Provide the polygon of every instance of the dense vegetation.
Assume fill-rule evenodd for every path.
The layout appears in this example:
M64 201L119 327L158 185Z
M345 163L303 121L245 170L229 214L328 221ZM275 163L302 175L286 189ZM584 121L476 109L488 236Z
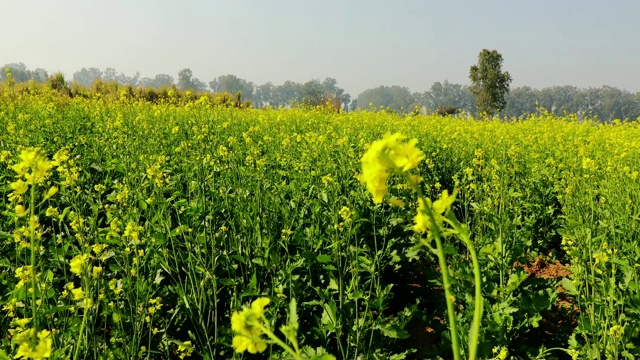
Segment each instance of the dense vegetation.
M357 96L352 96L339 87L336 79L329 77L321 81L316 79L303 83L288 81L278 85L271 82L256 84L232 74L218 76L207 83L195 77L190 69L184 69L179 72L177 79L168 74L158 74L151 78L142 77L138 74L131 76L117 72L113 67L102 70L95 68L83 68L72 75L69 87L92 87L97 79L102 83L117 83L121 86L129 85L134 88L151 88L158 89L176 87L181 90L192 90L199 92L229 93L233 94L240 92L244 100L249 100L254 107L287 107L292 103L304 103L306 99L310 101L337 99L344 110L353 111L358 109L369 110L382 107L400 113L412 113L417 105L423 113L437 113L439 109L456 108L472 115L477 113L476 104L469 86L451 83L447 81L433 83L427 90L412 92L407 87L397 86L380 86L365 90ZM634 120L640 117L640 92L635 93L609 86L583 88L567 85L537 89L526 86L512 88L505 96L506 106L500 115L506 117L525 117L531 114L540 114L543 109L555 115L576 114L582 119L586 117L603 122L609 122L615 119L629 119ZM32 81L39 83L46 82L49 75L45 69L29 70L23 63L6 65L2 68L9 68L16 82L25 83ZM6 77L5 71L0 71L0 81L4 81Z
M298 337L307 355L327 350L338 358L451 358L451 339L437 255L416 245L423 236L415 231L416 197L399 178L392 177L385 201L377 205L359 179L361 159L370 144L390 131L418 139L417 145L425 156L413 173L421 175L420 191L434 199L458 191L451 215L467 227L480 262L484 310L479 337L479 358L633 358L640 355L640 253L636 244L640 233L640 129L637 122L602 124L573 116L557 117L544 112L519 121L394 114L386 111L337 113L330 109L250 109L219 106L212 97L146 100L124 93L108 97L91 90L82 97L35 84L31 91L4 84L0 92L0 257L1 349L10 356L51 352L52 358L242 358L232 348L231 314L260 297L270 299L265 315L274 330L287 323L291 299L297 299ZM444 242L463 352L473 314L474 279L469 252L451 237ZM262 356L278 358L282 349L270 345Z

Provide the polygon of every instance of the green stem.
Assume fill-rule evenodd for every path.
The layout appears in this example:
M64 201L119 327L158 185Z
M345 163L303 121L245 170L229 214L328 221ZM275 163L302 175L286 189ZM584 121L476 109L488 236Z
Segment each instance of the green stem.
M263 332L273 341L280 346L296 360L302 360L302 358L299 353L295 351L289 346L275 335L270 329L261 324L260 323L260 327Z
M456 321L456 315L454 305L455 298L450 289L451 285L449 277L445 254L441 239L441 235L439 226L431 208L427 205L427 214L431 222L432 226L430 230L436 243L437 254L442 275L449 322L449 326L451 334L452 349L454 358L454 360L460 360L459 342L458 337Z
M74 352L74 356L73 358L74 360L78 358L78 354L80 347L80 345L84 330L85 326L86 318L86 312L83 314L81 326L79 333L79 338L77 339L76 346Z
M431 202L427 200L419 186L411 181L406 173L405 175L407 181L418 194L418 201L425 201L428 205L426 208L426 212L432 225L431 229L428 230L435 240L436 244L436 254L438 258L442 276L449 323L449 327L451 335L452 348L454 360L460 360L460 348L457 330L456 315L454 306L455 298L450 290L451 284L449 277L448 268L446 261L446 257L444 252L444 248L442 244L440 226L434 215Z
M37 332L38 321L37 316L37 284L35 267L36 259L35 226L32 226L32 220L35 214L35 184L31 184L30 195L30 216L28 220L30 229L30 234L31 262L31 266L32 290L33 288L32 297L32 307L33 327L35 330L34 334L38 333Z
M481 283L481 276L479 263L476 252L467 232L461 232L460 237L467 247L471 256L474 272L474 284L475 288L474 307L474 314L470 331L469 348L469 360L474 360L477 355L477 350L480 328L483 311L483 301Z

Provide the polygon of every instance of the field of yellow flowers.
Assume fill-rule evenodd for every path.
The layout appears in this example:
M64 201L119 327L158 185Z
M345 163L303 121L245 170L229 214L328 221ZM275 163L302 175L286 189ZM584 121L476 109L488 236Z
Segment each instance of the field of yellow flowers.
M607 359L640 357L640 128L637 122L603 124L543 113L515 121L394 114L386 111L337 113L321 109L237 109L214 106L208 98L152 103L122 95L71 97L44 89L18 92L7 86L0 89L0 359L172 359L289 358L388 359L459 358L477 346L477 358ZM365 156L372 149L390 158ZM408 163L393 157L405 153Z

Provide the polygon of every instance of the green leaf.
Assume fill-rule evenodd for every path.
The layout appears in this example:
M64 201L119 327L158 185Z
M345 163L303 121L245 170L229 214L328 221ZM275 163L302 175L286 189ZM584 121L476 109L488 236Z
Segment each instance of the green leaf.
M566 291L569 295L579 295L579 293L575 285L574 284L571 280L567 278L563 278L562 282L562 286Z
M292 343L297 349L298 345L297 339L298 325L297 307L296 303L295 298L292 298L290 303L289 316L288 324L280 328L281 332L284 334L288 341Z
M336 292L339 288L337 283L335 279L332 277L333 278L330 278L329 286L328 284L327 289L334 290L336 290Z
M302 354L307 358L311 360L336 360L335 356L328 354L325 349L320 347L315 349L312 348L308 346L304 346L301 350Z
M334 330L337 325L337 320L336 309L337 309L335 301L332 298L329 303L323 305L324 310L322 315L321 322L325 325L329 325L327 330Z
M410 337L410 334L405 330L396 324L386 324L388 325L380 326L375 327L380 330L382 334L383 335L390 338L399 339L405 339Z
M250 282L247 287L250 289L256 289L257 287L257 276L256 272L254 272L250 281Z
M294 297L291 298L289 309L289 324L290 326L294 325L296 326L298 325L297 304L297 303Z
M185 199L181 199L177 201L172 205L175 207L186 206L188 205L188 201Z
M218 283L224 286L229 286L235 284L235 281L229 278L222 278L217 280Z
M2 350L0 350L0 360L10 360L11 358Z
M542 315L540 313L536 313L536 314L532 316L529 320L529 321L534 328L537 328L539 325L539 321L543 319Z
M325 191L321 191L320 193L321 199L322 199L324 203L328 203L328 197L326 192Z
M143 210L147 210L148 206L148 205L144 200L140 199L139 198L138 203L139 207Z
M332 261L332 260L331 256L322 254L316 257L316 260L321 263L327 263Z
M158 269L156 273L155 279L154 280L154 284L159 285L160 283L164 278L161 274L162 274L162 270L160 269Z

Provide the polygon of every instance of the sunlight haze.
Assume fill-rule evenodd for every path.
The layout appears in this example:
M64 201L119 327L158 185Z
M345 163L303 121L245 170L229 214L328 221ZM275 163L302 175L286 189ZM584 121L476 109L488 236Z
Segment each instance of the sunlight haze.
M504 57L503 68L513 76L513 87L526 85L536 88L558 85L585 87L615 86L634 92L640 90L636 75L640 57L640 45L638 41L640 1L598 1L347 1L180 1L145 0L86 1L74 0L56 1L30 0L26 1L4 1L2 7L0 64L23 62L30 69L43 68L52 73L60 70L69 78L82 67L113 68L130 76L139 71L143 77L163 73L176 77L179 69L190 68L195 76L207 83L219 75L233 74L258 84L270 81L278 85L288 80L303 82L313 79L336 78L339 85L354 96L366 89L382 85L405 85L412 91L425 91L435 80L468 84L469 67L477 62L478 53L484 48L498 50Z

